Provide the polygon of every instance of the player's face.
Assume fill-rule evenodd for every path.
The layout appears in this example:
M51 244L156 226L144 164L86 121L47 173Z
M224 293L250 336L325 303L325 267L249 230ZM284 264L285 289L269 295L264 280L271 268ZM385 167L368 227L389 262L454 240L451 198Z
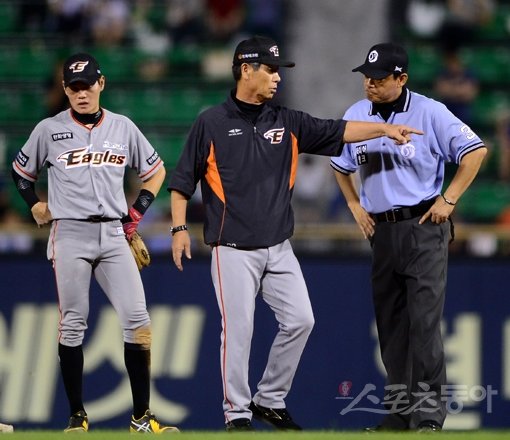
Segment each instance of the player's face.
M365 94L370 101L374 103L387 103L395 101L400 95L403 87L407 81L407 74L401 74L396 79L392 73L384 79L373 79L365 76L364 83Z
M99 102L100 98L100 94L104 88L104 78L102 77L91 86L85 83L76 83L64 88L66 94L73 110L81 114L92 114L98 112L101 104Z
M272 99L277 91L278 84L281 80L278 71L278 66L272 66L261 64L257 70L252 66L248 65L250 70L249 73L249 90L253 103L262 103Z

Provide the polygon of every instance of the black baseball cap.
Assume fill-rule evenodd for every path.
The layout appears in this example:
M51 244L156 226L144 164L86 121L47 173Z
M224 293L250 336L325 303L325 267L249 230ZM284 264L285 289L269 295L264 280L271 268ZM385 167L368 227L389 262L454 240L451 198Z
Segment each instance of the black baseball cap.
M85 83L91 86L102 76L99 64L95 58L89 54L83 53L78 53L71 56L64 62L63 69L63 76L64 84L66 87L74 83L81 82Z
M356 72L358 71L364 74L366 77L374 79L382 79L394 73L407 73L408 69L408 55L406 51L402 46L392 43L381 43L371 47L364 63L351 71Z
M271 38L260 36L256 36L242 41L236 47L233 59L233 65L240 65L244 63L257 63L285 67L294 67L296 63L289 61L280 59L279 54L279 49L277 43Z

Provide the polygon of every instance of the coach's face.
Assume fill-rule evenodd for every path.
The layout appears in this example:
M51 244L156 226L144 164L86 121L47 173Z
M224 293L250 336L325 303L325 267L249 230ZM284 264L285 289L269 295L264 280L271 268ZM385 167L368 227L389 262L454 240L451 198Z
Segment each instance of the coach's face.
M260 104L273 98L277 91L278 84L281 80L278 71L278 66L272 66L261 64L257 67L247 63L242 65L242 84L248 99L241 99L254 104Z
M370 101L374 103L389 103L395 101L400 96L403 87L407 81L408 75L404 73L395 78L393 74L391 74L385 78L381 79L375 79L365 76L364 83L365 94Z
M74 83L64 88L65 93L69 100L71 106L74 111L81 114L93 114L100 110L100 95L104 88L105 80L103 76L91 86L83 82Z

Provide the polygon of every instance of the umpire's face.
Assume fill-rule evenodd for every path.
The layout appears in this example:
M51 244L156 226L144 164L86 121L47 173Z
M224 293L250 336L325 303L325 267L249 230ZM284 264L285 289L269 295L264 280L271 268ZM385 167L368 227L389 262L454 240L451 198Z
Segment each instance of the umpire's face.
M391 74L385 78L381 79L375 79L365 76L364 83L365 94L370 101L374 103L389 103L395 101L399 97L402 92L402 89L406 82L408 77L406 73L404 73L397 75Z
M78 113L83 114L93 114L100 110L100 95L104 88L105 82L104 76L101 76L92 86L84 82L77 82L63 88L69 100L72 109Z

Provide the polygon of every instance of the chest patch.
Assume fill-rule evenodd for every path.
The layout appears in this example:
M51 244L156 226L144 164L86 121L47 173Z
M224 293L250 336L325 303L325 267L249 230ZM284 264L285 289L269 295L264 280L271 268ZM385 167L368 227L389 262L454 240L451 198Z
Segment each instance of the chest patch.
M60 133L55 133L51 135L54 142L55 141L56 141L68 139L73 139L73 133L71 132L64 132Z
M356 146L356 157L357 163L358 165L362 165L368 163L368 159L367 144L362 144L364 145L360 145Z

